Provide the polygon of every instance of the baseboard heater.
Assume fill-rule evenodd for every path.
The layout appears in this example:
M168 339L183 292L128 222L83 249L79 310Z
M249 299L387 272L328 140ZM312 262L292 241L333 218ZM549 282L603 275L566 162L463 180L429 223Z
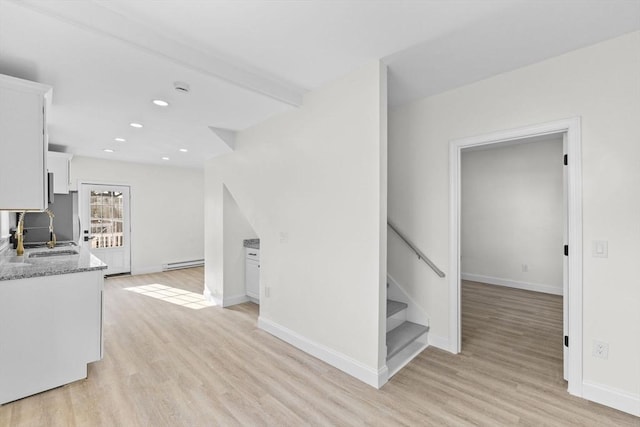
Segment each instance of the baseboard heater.
M194 260L178 262L164 264L162 265L163 271L167 271L187 268L203 266L204 264L204 259L200 259L198 260Z

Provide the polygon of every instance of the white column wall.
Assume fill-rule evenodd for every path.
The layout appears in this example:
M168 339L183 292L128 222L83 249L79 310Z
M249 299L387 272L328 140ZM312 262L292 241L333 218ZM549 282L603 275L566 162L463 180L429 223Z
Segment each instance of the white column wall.
M206 285L211 295L218 299L228 291L223 271L225 258L230 256L219 243L226 230L223 223L223 185L229 189L242 212L261 240L261 320L297 339L297 344L344 370L365 373L355 375L372 384L385 366L384 341L380 311L385 293L386 254L386 167L386 134L380 133L386 126L386 70L375 62L306 95L303 105L297 110L276 116L256 126L238 133L234 152L208 161L206 165ZM269 288L269 298L264 295L265 288Z

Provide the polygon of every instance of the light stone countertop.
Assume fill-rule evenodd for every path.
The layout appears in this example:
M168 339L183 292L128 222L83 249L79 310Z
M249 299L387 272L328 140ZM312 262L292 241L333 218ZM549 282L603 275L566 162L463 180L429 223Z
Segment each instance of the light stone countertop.
M16 250L9 247L0 252L0 281L66 274L106 269L107 265L91 254L88 247L84 246L58 246L52 250L45 247L32 248L26 249L23 256L16 256ZM72 255L63 255L46 257L30 258L29 254L36 252L53 251L63 251L72 249L77 250L80 254Z
M260 249L260 239L247 239L243 241L244 247L254 249Z

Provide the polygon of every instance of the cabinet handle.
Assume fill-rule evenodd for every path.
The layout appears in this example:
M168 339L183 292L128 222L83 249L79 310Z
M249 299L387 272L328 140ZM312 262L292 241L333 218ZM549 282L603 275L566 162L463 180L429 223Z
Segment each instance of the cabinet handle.
M250 256L256 256L256 253L249 253Z

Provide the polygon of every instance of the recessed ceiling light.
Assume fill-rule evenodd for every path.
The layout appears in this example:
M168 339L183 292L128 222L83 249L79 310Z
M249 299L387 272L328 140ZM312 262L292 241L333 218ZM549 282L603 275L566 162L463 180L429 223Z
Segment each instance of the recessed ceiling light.
M180 148L182 149L179 149L179 151L184 153L188 152L188 150L184 148Z
M114 151L114 150L109 148L105 148L104 150L103 148L103 151L109 153L113 153Z
M156 99L152 101L153 103L154 104L158 106L165 107L169 105L169 103L163 100L157 99Z
M120 142L126 142L126 139L118 137L119 138L114 138L115 141Z
M164 161L170 160L170 158L165 156L166 157L162 157L162 160L166 160Z
M142 124L134 122L130 123L130 126L136 128L142 128L143 126Z

